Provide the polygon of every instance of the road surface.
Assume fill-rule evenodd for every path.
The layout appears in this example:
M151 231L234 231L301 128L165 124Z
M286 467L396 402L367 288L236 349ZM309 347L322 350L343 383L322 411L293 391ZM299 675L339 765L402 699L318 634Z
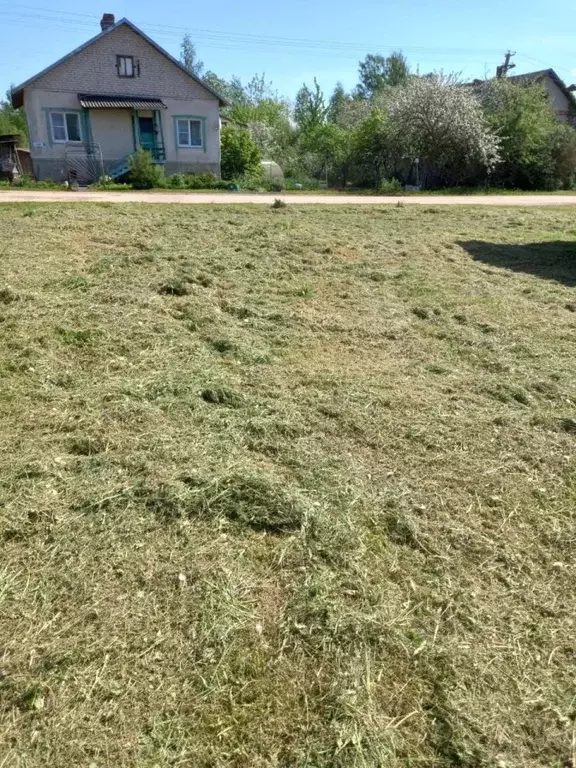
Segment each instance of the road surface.
M277 197L292 205L395 205L399 203L406 205L476 205L499 206L533 206L576 205L576 195L473 195L453 196L445 195L396 197L392 196L348 195L323 195L226 193L218 194L207 193L163 192L63 191L8 190L0 192L0 203L29 202L86 202L137 203L216 204L248 204L271 205Z

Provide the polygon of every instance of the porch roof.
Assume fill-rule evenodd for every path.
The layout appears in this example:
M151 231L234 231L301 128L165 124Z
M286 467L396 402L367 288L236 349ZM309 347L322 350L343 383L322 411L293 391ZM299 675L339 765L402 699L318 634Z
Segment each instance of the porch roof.
M98 109L123 108L149 110L166 109L167 107L160 98L150 97L143 97L120 95L112 95L106 94L102 95L92 94L78 94L78 98L82 107L90 109Z

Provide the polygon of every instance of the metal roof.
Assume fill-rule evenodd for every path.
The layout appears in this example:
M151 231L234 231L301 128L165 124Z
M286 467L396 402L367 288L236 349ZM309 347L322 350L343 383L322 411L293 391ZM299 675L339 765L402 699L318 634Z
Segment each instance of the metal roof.
M114 95L78 94L78 98L82 107L91 109L106 108L123 108L148 110L165 109L167 108L160 98L150 97L142 97L119 95Z
M115 24L107 28L83 44L35 75L11 90L12 104L15 108L23 106L24 98L24 89L41 76L45 74L69 59L103 37L109 34L121 26L127 26L133 31L141 37L193 80L198 83L219 100L220 106L228 106L228 102L215 90L200 78L196 76L188 70L175 58L126 18L123 18Z

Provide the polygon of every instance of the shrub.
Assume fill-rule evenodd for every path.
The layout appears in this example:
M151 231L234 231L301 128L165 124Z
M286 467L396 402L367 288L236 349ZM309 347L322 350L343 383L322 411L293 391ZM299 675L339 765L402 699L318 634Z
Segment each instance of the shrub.
M147 189L164 186L165 182L164 172L162 166L153 163L151 153L145 150L140 147L129 159L129 168L128 177L130 182L135 189Z
M19 176L14 179L13 186L26 189L30 188L37 189L63 189L63 184L51 179L37 180L30 176Z
M117 182L109 176L101 176L97 183L90 185L90 189L96 190L119 191L132 190L132 184Z
M167 182L169 187L176 188L186 188L186 176L180 173L176 173L169 177Z
M551 134L550 140L551 162L551 172L549 176L550 189L556 189L560 187L565 189L569 189L573 188L576 180L576 131L570 126L563 123L557 122Z
M228 182L225 182L219 179L212 173L203 173L201 174L186 174L184 177L184 186L188 189L226 189L228 186Z
M261 172L261 154L250 133L247 129L240 129L229 126L222 128L221 137L221 165L222 177L229 180L239 176L249 176Z
M384 194L397 194L403 191L403 187L399 180L394 178L389 180L384 180L380 185L379 191Z

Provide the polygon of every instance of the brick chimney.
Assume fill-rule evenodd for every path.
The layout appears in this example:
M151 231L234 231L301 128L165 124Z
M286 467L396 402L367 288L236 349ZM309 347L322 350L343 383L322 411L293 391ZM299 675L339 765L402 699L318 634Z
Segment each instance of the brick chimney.
M104 31L109 28L115 24L115 18L114 14L108 13L104 13L101 20L100 24L102 31Z

